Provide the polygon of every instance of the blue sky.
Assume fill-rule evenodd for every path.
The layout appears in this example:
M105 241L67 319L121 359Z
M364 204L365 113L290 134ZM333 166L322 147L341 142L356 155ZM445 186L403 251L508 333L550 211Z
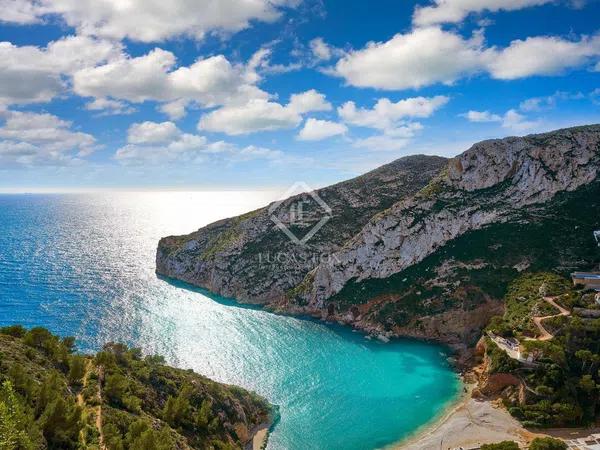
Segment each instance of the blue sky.
M342 180L406 155L420 153L454 156L479 140L544 131L572 125L600 123L600 1L588 0L427 0L418 1L222 0L132 0L126 3L116 0L0 0L0 191L104 189L205 189L282 187L300 179L316 187Z

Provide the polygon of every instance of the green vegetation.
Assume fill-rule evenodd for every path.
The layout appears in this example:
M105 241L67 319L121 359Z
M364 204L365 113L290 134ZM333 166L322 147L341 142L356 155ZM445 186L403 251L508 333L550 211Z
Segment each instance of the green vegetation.
M535 438L531 443L528 450L567 450L567 445L563 441L549 437L542 438Z
M261 398L240 388L222 385L192 372L165 366L162 358L154 356L142 357L140 350L113 343L107 344L95 357L76 354L73 338L59 338L43 328L24 329L18 325L0 329L0 450L61 449L99 449L103 445L110 450L233 449L241 449L251 437L251 430L257 425L270 421L271 407Z
M563 441L549 437L542 438L535 438L528 447L529 450L567 450L567 445ZM503 441L499 443L489 444L485 444L481 446L481 450L519 450L519 447L517 443L513 441Z
M600 256L592 234L597 227L597 218L600 214L600 182L594 182L573 192L561 193L549 202L514 211L507 222L493 224L466 234L449 242L419 263L385 279L369 279L359 282L349 281L340 292L328 300L336 305L336 310L348 310L354 305L373 302L373 308L366 318L390 328L412 324L418 326L418 317L438 314L455 309L470 310L490 299L503 300L510 284L520 276L524 269L533 272L551 272L565 277L572 271L594 266L600 263ZM535 334L528 319L524 318L525 322L517 324L517 332ZM548 306L536 301L541 309ZM485 191L476 194L485 197Z
M513 441L503 441L499 443L489 444L484 444L481 446L481 450L519 450L519 448L518 444Z
M532 337L539 333L531 318L535 316L549 316L559 312L543 299L547 296L558 296L569 292L571 288L570 281L556 274L543 272L545 273L527 273L520 276L510 285L504 298L505 302L505 316L494 318L488 327L488 330L505 337L520 337L527 336Z
M534 366L523 365L511 359L491 341L487 341L488 370L493 373L510 373L521 379L525 386L525 397L508 392L503 399L511 414L528 427L578 426L593 423L600 413L600 319L584 319L574 316L564 316L553 318L549 326L554 336L548 340L535 340L527 337L535 334L531 322L531 317L558 314L557 310L542 299L543 295L556 296L556 302L567 306L563 299L570 305L582 304L584 292L570 286L569 281L549 273L523 274L509 286L506 298L506 310L504 316L494 318L488 326L488 330L507 337L518 337L523 353L534 357ZM542 303L546 304L550 311L546 310Z

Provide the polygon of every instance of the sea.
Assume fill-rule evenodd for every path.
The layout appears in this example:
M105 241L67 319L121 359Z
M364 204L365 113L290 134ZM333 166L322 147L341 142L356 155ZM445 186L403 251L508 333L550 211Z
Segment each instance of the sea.
M93 352L112 340L141 348L145 354L162 354L170 365L193 370L220 382L238 385L262 395L278 407L279 417L272 429L267 448L273 450L351 450L383 448L408 437L437 418L457 397L462 388L459 379L447 362L448 351L442 346L406 339L383 343L343 327L307 319L282 316L254 307L241 306L232 299L223 298L193 287L160 278L155 273L155 254L158 240L164 236L188 233L214 221L256 209L274 199L274 192L221 191L217 192L120 192L73 194L0 194L0 325L21 324L28 327L43 326L60 335L76 337L79 352Z

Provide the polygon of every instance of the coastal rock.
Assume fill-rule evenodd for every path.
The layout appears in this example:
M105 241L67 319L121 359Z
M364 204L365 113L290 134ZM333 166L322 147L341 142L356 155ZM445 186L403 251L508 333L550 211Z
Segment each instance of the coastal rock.
M532 204L543 203L553 198L558 192L572 191L597 179L600 166L600 126L562 130L557 132L520 138L486 141L475 145L448 165L447 170L433 182L434 192L422 192L411 198L399 202L373 219L335 255L336 264L320 264L314 273L312 286L307 296L308 303L315 308L321 308L327 299L338 293L351 280L359 281L372 278L384 279L417 263L448 242L472 230L478 230L489 224L507 221L515 212Z
M403 158L354 179L315 191L316 195L331 209L331 218L306 245L299 245L288 238L276 225L272 216L283 223L289 223L293 206L299 202L303 204L305 215L302 234L318 223L325 213L309 194L300 194L285 200L273 212L272 205L240 216L215 222L187 236L172 236L161 239L158 246L156 260L157 273L202 287L224 296L233 297L242 302L266 304L282 299L289 290L297 286L307 274L360 230L370 218L402 199L413 195L429 183L448 162L445 158L430 156L413 156Z
M173 236L161 239L157 252L157 272L241 301L262 304L281 313L304 314L351 325L375 336L408 336L444 342L461 351L476 344L479 334L492 316L502 313L502 299L509 283L522 270L557 269L571 272L598 259L592 250L590 217L600 211L598 200L600 193L600 124L555 131L550 133L481 142L452 160L422 156L403 158L358 178L314 192L331 208L331 218L306 245L297 245L276 227L269 207L212 224L186 236ZM273 214L279 221L289 220L292 206L300 200L310 203L310 194L303 194L286 199ZM307 206L308 220L298 231L307 231L322 218L317 206Z

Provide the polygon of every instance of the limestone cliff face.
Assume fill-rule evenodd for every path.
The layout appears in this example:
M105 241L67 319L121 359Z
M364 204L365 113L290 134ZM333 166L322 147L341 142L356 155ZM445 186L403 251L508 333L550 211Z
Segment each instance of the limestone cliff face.
M501 312L504 289L522 270L574 270L598 261L591 231L600 227L600 125L566 129L544 134L481 142L452 160L421 156L403 158L358 178L316 191L331 208L331 220L304 246L295 245L274 224L268 207L241 216L216 222L187 236L162 238L157 249L157 272L245 302L260 303L284 312L309 314L338 321L386 337L403 335L433 339L461 347L475 344L479 331L492 316ZM288 222L291 204L309 197L305 194L287 199L273 214L283 222ZM317 205L307 206L307 222L293 230L304 233L321 219Z
M445 158L430 156L413 156L400 159L357 178L316 191L317 195L331 210L330 219L306 245L298 245L289 239L276 225L271 216L275 215L282 223L289 223L290 207L299 201L304 201L305 214L304 223L295 227L294 232L302 236L322 219L324 213L308 194L296 195L286 200L274 210L268 207L240 216L216 222L186 236L172 236L161 239L158 246L156 261L157 273L206 288L220 295L232 297L244 302L265 304L280 300L286 295L287 291L298 285L310 271L318 265L323 256L337 250L363 227L371 217L402 199L413 195L429 183L448 162Z
M417 263L448 242L470 231L480 229L489 224L507 221L516 213L530 205L548 202L559 192L572 191L598 178L600 167L600 126L562 130L551 133L526 137L487 141L477 144L450 162L446 171L417 195L399 202L375 217L335 255L336 264L321 263L311 276L314 281L307 295L309 306L322 309L326 300L339 292L351 280L384 279Z

